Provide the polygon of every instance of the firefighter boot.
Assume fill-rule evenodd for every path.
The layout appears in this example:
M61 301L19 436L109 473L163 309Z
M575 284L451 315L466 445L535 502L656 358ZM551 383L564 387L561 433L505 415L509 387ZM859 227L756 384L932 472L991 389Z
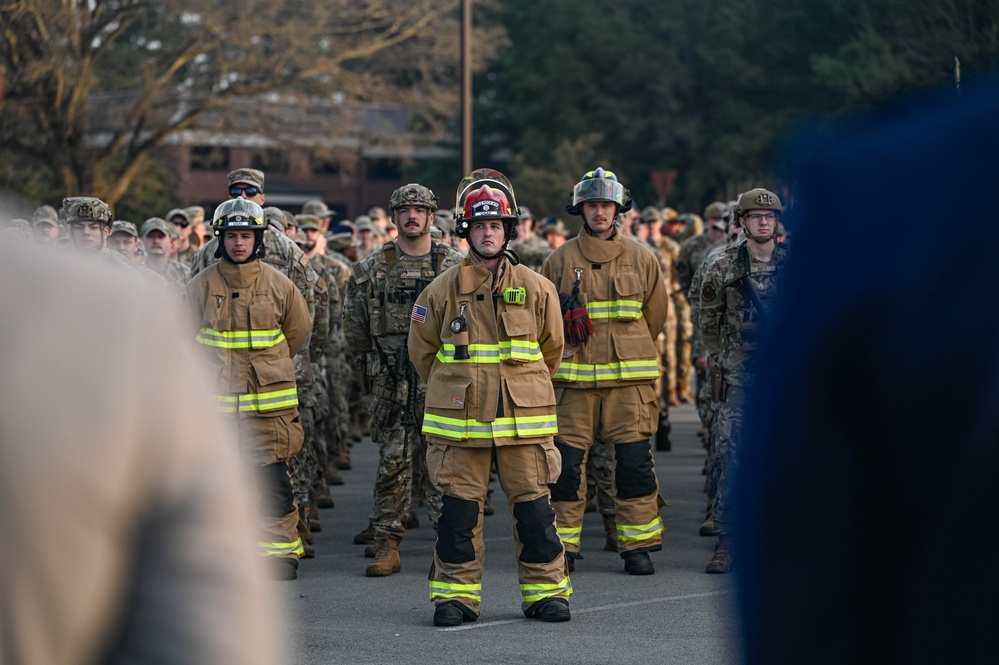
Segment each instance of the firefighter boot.
M534 618L539 619L545 622L556 622L569 621L571 616L567 599L560 597L553 597L540 600L534 603L525 611L525 615L529 618Z
M479 616L459 601L455 600L450 600L438 605L435 609L433 620L434 626L456 626L466 621L470 622L474 622Z
M623 555L625 562L625 571L630 575L649 575L654 574L654 566L647 552L630 552Z
M617 552L618 548L616 521L616 515L604 515L603 520L605 539L604 551Z
M369 577L378 577L389 576L394 573L401 571L401 565L398 548L399 542L393 539L382 540L375 542L376 551L374 560L366 568L365 575Z
M726 574L730 572L732 568L733 559L731 546L731 542L728 536L720 536L713 555L706 567L706 572L710 574Z

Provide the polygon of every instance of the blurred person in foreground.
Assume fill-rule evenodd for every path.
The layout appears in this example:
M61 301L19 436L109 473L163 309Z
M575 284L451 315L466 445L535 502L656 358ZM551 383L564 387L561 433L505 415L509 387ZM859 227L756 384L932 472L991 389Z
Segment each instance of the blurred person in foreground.
M205 413L208 379L198 369L183 314L170 296L142 280L125 281L115 270L72 254L52 255L33 247L0 245L0 418L0 563L0 662L22 665L66 665L84 663L188 663L267 664L276 662L276 637L281 630L253 548L251 495L232 441L214 416ZM203 414L196 419L175 417L178 412Z
M800 148L796 171L795 250L787 269L786 288L777 300L747 412L744 454L738 486L738 578L747 663L983 663L995 649L997 570L993 559L999 551L999 496L995 488L999 467L999 346L996 332L999 327L999 265L988 246L977 254L962 243L946 241L947 220L972 219L994 209L995 147L999 145L999 79L992 77L977 86L921 98L914 104L893 106L834 128ZM829 249L848 233L861 229L864 241L850 243L848 255ZM905 202L903 223L884 224L897 216L899 203Z

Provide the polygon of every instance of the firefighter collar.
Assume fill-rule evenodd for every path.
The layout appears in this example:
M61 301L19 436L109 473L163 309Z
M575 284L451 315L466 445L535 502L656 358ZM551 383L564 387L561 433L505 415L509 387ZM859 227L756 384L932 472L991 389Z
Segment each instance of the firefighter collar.
M597 239L586 233L580 233L577 237L577 241L581 252L586 259L592 263L606 263L611 261L621 255L624 250L624 241L620 234L616 234L613 238L606 240Z
M492 274L481 261L470 256L461 262L458 267L459 275L459 287L461 295L467 295L476 292L484 284L491 281Z

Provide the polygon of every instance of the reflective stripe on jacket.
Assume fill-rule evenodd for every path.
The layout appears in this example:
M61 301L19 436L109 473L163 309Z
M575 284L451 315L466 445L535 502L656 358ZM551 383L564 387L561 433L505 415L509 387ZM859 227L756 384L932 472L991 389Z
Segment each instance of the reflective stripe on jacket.
M287 412L298 405L293 356L309 339L312 323L305 299L292 281L271 266L256 260L238 266L224 260L198 273L187 286L188 299L200 328L195 340L208 351L217 370L216 406L220 411L276 415Z
M579 270L579 290L595 332L585 343L564 359L553 377L556 387L601 388L625 384L652 384L658 376L656 339L666 320L669 296L659 262L651 249L619 234L608 240L597 239L584 232L553 252L542 266L541 273L553 283L559 293L571 294Z

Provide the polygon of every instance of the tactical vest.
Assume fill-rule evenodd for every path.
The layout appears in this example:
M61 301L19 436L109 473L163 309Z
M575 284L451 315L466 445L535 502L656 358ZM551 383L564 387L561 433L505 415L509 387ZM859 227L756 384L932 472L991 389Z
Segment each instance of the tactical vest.
M414 257L398 252L393 242L384 244L384 261L375 265L368 305L369 329L372 336L377 338L389 335L408 335L413 307L416 299L422 291L438 274L440 259L440 245L433 243L430 254L422 257Z

